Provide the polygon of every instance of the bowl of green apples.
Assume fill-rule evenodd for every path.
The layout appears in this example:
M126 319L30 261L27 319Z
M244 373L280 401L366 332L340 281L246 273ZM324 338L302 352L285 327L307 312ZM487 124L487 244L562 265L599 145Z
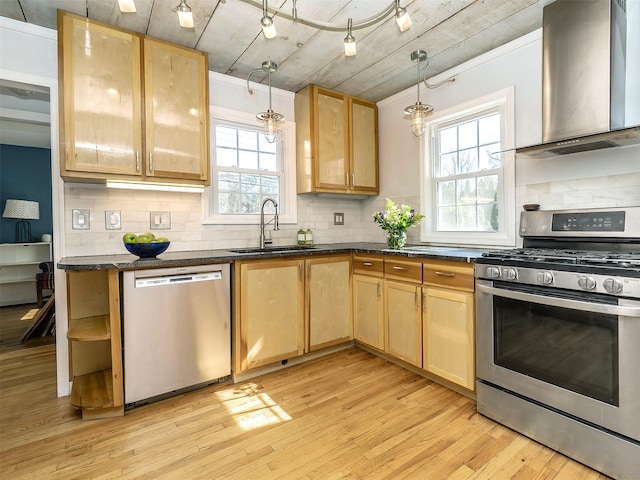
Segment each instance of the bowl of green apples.
M123 237L124 246L129 252L141 258L156 258L156 256L166 251L170 244L170 241L165 237L156 237L151 231L137 235L133 233L126 233Z

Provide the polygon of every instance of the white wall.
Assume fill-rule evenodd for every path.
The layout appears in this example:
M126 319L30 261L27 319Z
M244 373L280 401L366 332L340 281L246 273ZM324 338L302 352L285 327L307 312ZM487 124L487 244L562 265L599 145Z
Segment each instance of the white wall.
M543 209L623 206L640 205L640 145L535 160L522 157L516 158L516 205L539 203ZM426 103L433 105L436 111L451 107L511 85L515 85L516 146L521 147L540 143L542 138L541 95L542 44L541 29L431 79L430 84L455 75L456 81L433 90L421 90L426 96ZM420 155L421 141L411 134L408 120L403 117L403 108L415 102L416 90L412 87L378 103L379 109L381 180L381 196L419 206L420 184ZM413 238L417 238L417 232L412 232ZM365 205L365 211L373 206Z

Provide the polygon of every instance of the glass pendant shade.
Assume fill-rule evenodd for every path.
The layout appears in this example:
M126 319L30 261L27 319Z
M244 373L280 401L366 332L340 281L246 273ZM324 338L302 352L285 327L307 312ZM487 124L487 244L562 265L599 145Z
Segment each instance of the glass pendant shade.
M401 32L408 30L412 25L412 21L406 9L404 8L398 8L395 17L397 25Z
M410 115L411 123L411 130L415 136L421 136L424 132L426 124L426 119L429 113L433 112L433 108L431 105L420 103L420 62L427 59L426 51L418 50L411 53L411 60L417 63L417 100L415 104L405 108L403 113Z
M347 29L348 31L347 35L344 40L344 44L345 56L356 56L356 42L355 38L352 34L352 20L350 17L348 20L348 25Z
M132 13L136 12L136 7L134 1L135 0L118 0L118 5L121 12L126 13Z
M277 137L278 123L285 119L284 115L274 112L272 108L271 81L271 73L277 71L277 64L270 61L267 61L262 63L262 69L268 73L269 101L269 107L267 111L257 114L256 117L259 121L263 122L264 128L264 133L266 140L270 143L275 142Z
M261 24L263 33L266 39L271 39L277 37L277 32L272 18L268 16L264 16L261 20Z
M181 0L179 5L176 8L178 14L180 26L184 28L194 28L194 22L192 13L190 8L187 4L185 0Z

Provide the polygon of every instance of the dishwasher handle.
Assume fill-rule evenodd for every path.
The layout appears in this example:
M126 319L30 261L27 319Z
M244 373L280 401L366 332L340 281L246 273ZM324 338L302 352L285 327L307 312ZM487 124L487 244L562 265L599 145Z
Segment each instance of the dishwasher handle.
M213 272L209 272L186 274L170 275L153 277L137 278L135 281L135 288L155 287L158 286L173 285L198 282L220 280L222 279L222 271L215 271Z

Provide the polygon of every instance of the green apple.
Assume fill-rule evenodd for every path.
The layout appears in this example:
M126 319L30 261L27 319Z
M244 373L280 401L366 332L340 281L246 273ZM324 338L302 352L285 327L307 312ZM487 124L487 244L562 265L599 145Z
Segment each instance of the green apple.
M136 243L149 243L153 240L152 239L148 234L140 234L142 235L138 235L136 239Z
M150 232L146 232L142 235L145 235L149 237L150 238L150 242L152 242L156 240L156 238L154 234Z
M154 241L157 242L162 243L169 242L168 238L164 237L159 237Z
M136 243L137 237L137 235L133 233L127 233L123 235L123 242L128 244L132 243Z

